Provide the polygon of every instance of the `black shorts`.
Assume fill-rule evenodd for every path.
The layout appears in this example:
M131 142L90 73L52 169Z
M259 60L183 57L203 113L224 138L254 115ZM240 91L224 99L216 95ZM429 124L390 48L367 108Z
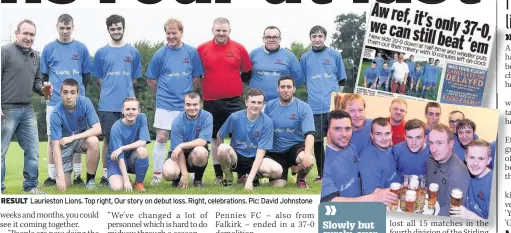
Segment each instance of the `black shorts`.
M246 175L250 174L250 172L254 163L255 159L255 157L250 158L242 155L235 150L235 151L237 155L237 164L232 167L232 171L238 173L238 177L241 177L242 175ZM257 172L255 179L262 178L262 176L258 173Z
M190 157L189 156L193 149L182 149L182 151L183 151L186 163L186 166L188 173L195 173L197 169L202 168L197 166L196 166L192 164L192 161ZM174 151L170 151L169 150L167 159L171 158L172 152ZM206 145L205 149L209 151ZM207 167L207 164L206 165Z
M123 116L121 112L109 112L99 111L99 117L102 130L103 141L106 143L109 143L110 136L110 132L113 125L117 120L122 119Z
M275 161L281 165L283 170L282 175L280 179L287 180L288 176L288 171L291 166L293 166L297 165L296 160L298 156L298 154L305 150L305 145L304 143L300 143L293 146L286 151L284 152L268 152L266 156L267 157Z
M321 114L315 114L313 115L314 119L315 129L315 140L316 142L323 141L324 137L326 137L328 128L328 121L329 113L323 113Z
M224 99L208 101L204 101L204 110L210 112L213 117L213 138L216 138L218 132L229 116L233 113L241 110L245 108L244 104L240 97L234 97L232 98Z

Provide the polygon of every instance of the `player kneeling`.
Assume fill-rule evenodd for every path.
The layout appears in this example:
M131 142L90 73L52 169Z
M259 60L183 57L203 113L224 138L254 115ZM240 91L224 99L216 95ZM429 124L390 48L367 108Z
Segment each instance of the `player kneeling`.
M145 191L143 182L145 178L149 165L148 154L145 146L150 142L150 137L148 128L146 115L140 112L140 108L139 101L133 97L129 97L124 100L122 110L123 118L118 120L113 124L110 135L109 154L107 162L108 166L108 176L110 188L115 191L121 190L132 191L132 185L127 173L136 175L135 182L135 188L141 192Z
M171 147L169 153L169 157L163 165L163 178L168 181L173 181L173 186L177 186L185 188L188 186L188 172L195 173L193 184L196 187L203 187L202 178L208 162L208 155L207 144L212 141L213 123L213 118L211 113L201 109L201 98L198 93L191 91L186 94L184 100L184 112L180 112L172 124L171 131Z
M256 88L248 89L247 97L245 101L247 109L236 112L230 115L226 122L222 126L219 131L217 136L219 145L217 155L219 161L226 178L221 182L225 186L231 186L233 178L233 171L237 172L239 177L248 174L245 184L245 190L252 190L254 178L267 177L271 179L276 179L282 176L282 166L270 158L264 158L266 151L272 149L273 145L273 122L267 115L261 112L264 105L264 92ZM231 133L232 135L230 145L223 143L223 139Z
M65 192L67 188L71 183L71 173L73 170L73 155L76 153L87 153L87 170L86 189L90 190L96 189L95 182L95 176L99 160L99 141L97 136L101 135L101 128L98 117L94 109L92 102L87 97L79 96L79 90L77 81L73 79L67 79L62 83L61 90L62 101L57 104L50 116L51 128L51 135L53 154L57 173L56 182L58 191Z

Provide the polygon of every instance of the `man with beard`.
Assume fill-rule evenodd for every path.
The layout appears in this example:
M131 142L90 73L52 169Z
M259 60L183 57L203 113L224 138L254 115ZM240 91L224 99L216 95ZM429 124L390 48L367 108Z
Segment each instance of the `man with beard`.
M122 16L116 15L111 15L106 20L106 26L111 38L110 43L99 49L94 56L93 76L98 79L101 89L98 107L104 142L102 151L103 159L103 176L99 184L106 185L108 184L107 174L108 176L107 162L110 134L112 126L117 120L122 118L121 111L124 99L135 96L133 87L137 78L142 77L142 70L140 52L134 47L126 43L123 38L125 27L125 20Z
M362 151L360 163L360 172L362 183L362 193L367 195L373 193L377 188L382 189L389 188L391 183L396 182L401 183L401 179L397 172L396 162L392 153L391 143L392 139L392 133L390 123L384 118L379 117L372 121L371 132L370 139L371 137L371 144L369 144L367 148Z
M437 70L434 65L433 62L434 62L434 58L429 58L429 63L424 65L423 72L423 84L421 93L420 97L423 98L428 98L427 94L432 88L436 87L436 76Z
M308 188L305 178L311 169L314 162L313 150L314 140L314 124L312 111L309 105L299 99L294 97L295 89L293 78L286 76L282 76L278 81L278 91L281 98L269 101L263 112L273 120L274 128L274 135L273 148L268 152L267 156L280 164L283 170L282 175L279 179L271 181L272 185L282 187L286 185L288 176L288 171L291 166L298 166L297 185L301 188Z
M67 14L62 14L58 19L56 27L59 35L57 39L44 47L41 57L41 72L45 81L49 81L53 87L53 94L47 103L46 112L47 134L49 138L51 134L50 123L50 116L53 109L61 99L60 93L62 81L68 78L72 78L78 81L79 88L78 92L80 96L85 96L85 88L90 78L90 73L92 69L92 61L88 50L86 46L72 37L72 33L74 29L74 25L73 18ZM52 140L48 140L48 177L43 185L48 186L56 184L56 172L50 144ZM74 157L72 166L74 174L74 184L78 184L85 185L81 177L81 154L76 153Z
M390 117L386 118L387 121L391 124L392 132L392 145L396 145L405 140L405 127L406 121L404 120L406 116L407 112L407 104L405 100L396 98L391 102L390 111Z
M393 204L397 203L398 196L390 191L388 188L384 189L377 188L374 192L366 195L362 195L361 190L361 185L359 179L359 160L355 149L350 142L352 134L352 129L350 115L346 112L342 110L335 110L329 113L328 140L326 150L324 177L321 190L321 202L382 202L387 205Z
M281 33L277 27L273 26L269 26L264 31L263 36L264 46L254 49L250 54L250 59L253 66L252 76L249 82L249 88L260 88L265 94L265 102L279 98L278 88L277 84L280 77L283 76L289 76L293 78L297 87L301 86L304 82L304 78L300 64L297 58L290 50L280 47Z
M493 175L493 171L488 167L493 158L490 153L491 147L489 143L483 140L478 139L473 141L468 145L465 157L465 162L466 160L468 170L472 177L468 191L465 195L465 200L463 205L459 207L451 207L450 214L457 217L472 219L488 219L489 215L491 194L491 190Z
M397 169L399 174L401 178L405 175L426 175L426 161L430 154L429 147L426 142L426 137L425 133L426 127L424 123L420 120L416 119L412 119L407 122L404 127L406 132L406 141L393 146L392 152L396 161Z
M435 183L439 185L438 198L437 200L440 206L439 216L449 216L450 206L450 198L452 190L456 188L461 190L464 196L466 195L470 182L470 176L464 163L455 155L453 150L454 144L453 134L450 128L443 124L438 124L433 126L429 135L428 140L431 156L426 161L426 175L427 188L431 183Z
M270 158L265 158L265 152L273 148L273 136L274 128L272 120L265 114L261 112L264 105L264 93L258 89L254 88L247 91L247 96L245 101L247 109L232 113L220 129L217 136L219 146L218 149L218 158L225 176L225 178L222 182L222 186L231 186L233 178L233 171L239 174L248 174L245 184L245 190L252 190L254 185L253 182L256 178L265 177L272 179L279 179L282 175L282 166ZM230 145L224 143L224 138L230 134L232 134Z
M214 183L219 184L223 181L223 172L217 158L217 154L218 146L216 138L218 131L222 125L232 113L242 110L244 107L241 97L243 89L242 84L242 77L247 80L251 75L252 65L248 53L243 45L230 39L229 35L231 31L229 21L225 18L218 18L214 20L212 31L214 39L200 45L197 49L203 65L205 75L202 81L204 104L204 109L213 115L213 138L211 147L212 157L216 178Z
M300 61L305 77L308 96L308 103L312 110L314 115L315 129L315 137L314 151L318 172L318 176L315 182L321 182L322 176L322 170L324 162L324 145L323 141L327 131L328 121L328 114L330 110L331 96L333 92L341 92L340 86L344 86L344 83L347 77L343 60L339 52L326 46L325 43L327 32L325 28L321 26L315 26L310 30L309 35L312 45L310 50L306 52L301 56Z
M3 194L6 187L4 183L6 171L5 161L7 152L13 136L16 135L18 142L24 153L24 164L23 173L24 177L23 186L23 191L28 193L37 194L45 194L37 188L38 180L39 139L38 135L37 120L32 106L31 97L32 90L43 97L43 84L40 69L40 59L38 54L32 48L36 34L36 28L35 23L30 20L23 20L17 26L15 33L16 41L1 47L1 106L2 110L1 114L2 118L1 129L1 148L2 152L1 163L1 190Z
M360 157L361 153L366 147L370 142L370 138L372 119L366 119L365 112L366 107L366 103L361 94L344 94L341 103L341 108L350 114L351 123L353 130L352 134L351 143L355 148L358 156Z
M425 108L425 116L427 120L426 136L427 134L428 136L430 132L433 127L439 124L441 113L441 107L439 103L435 102L428 102Z
M95 181L95 177L99 160L99 141L98 136L101 135L101 126L93 105L90 99L79 94L80 90L78 82L74 79L70 78L65 80L61 83L61 101L57 104L51 114L51 120L50 125L52 134L50 135L53 153L55 159L57 192L65 192L71 183L71 173L73 170L73 157L77 152L80 156L83 152L87 154L87 176L85 188L89 190L96 189Z
M151 141L148 128L146 115L140 112L140 102L134 97L127 97L122 104L122 110L123 118L118 120L113 124L111 132L111 142L109 146L108 169L108 176L110 188L114 191L124 190L128 192L132 192L132 185L128 174L135 174L135 189L141 192L145 191L143 182L145 178L149 165L148 153L146 147Z
M156 94L156 108L154 122L153 126L157 129L156 142L153 153L153 170L154 174L150 185L155 185L161 182L162 178L162 171L164 159L165 146L169 138L169 134L174 120L180 112L184 110L183 105L185 93L192 91L198 83L200 76L204 75L202 64L199 56L195 48L182 42L183 30L183 26L182 22L176 19L168 19L164 25L164 31L166 32L167 44L156 51L152 58L146 73L147 83Z
M193 184L196 187L203 187L202 178L208 162L208 156L209 152L206 145L212 140L213 120L211 113L201 109L201 98L199 94L193 91L189 91L184 98L184 112L180 112L172 124L171 137L171 147L166 161L163 166L163 178L168 181L173 181L173 185L185 188L188 186L188 173L191 172L195 174Z

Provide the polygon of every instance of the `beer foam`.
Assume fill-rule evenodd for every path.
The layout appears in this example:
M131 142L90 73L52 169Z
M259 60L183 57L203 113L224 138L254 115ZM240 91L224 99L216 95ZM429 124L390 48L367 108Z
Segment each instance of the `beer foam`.
M433 192L437 192L439 188L439 185L435 183L431 183L429 186L429 190Z
M406 193L406 195L405 200L408 201L412 201L416 200L416 192L412 190L408 190Z
M390 185L390 189L395 190L399 190L401 188L401 184L396 182L395 182Z
M410 189L418 189L419 185L419 181L414 179L415 180L411 180L409 184Z
M462 191L459 189L453 189L451 193L451 196L457 199L461 199L463 195L463 191Z

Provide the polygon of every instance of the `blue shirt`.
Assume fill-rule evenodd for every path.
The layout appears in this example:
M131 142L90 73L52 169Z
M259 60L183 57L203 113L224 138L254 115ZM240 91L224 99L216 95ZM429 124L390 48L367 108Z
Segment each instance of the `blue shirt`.
M414 77L416 69L416 62L410 61L405 62L407 63L409 70L408 76L410 77Z
M156 107L162 109L173 111L184 111L184 97L187 92L193 90L193 78L201 77L204 73L201 61L196 49L193 47L185 44L180 48L175 49L165 45L158 49L152 58L146 73L146 77L157 81L156 98Z
M392 152L396 161L397 169L399 174L402 179L404 175L415 175L419 176L422 175L426 176L426 161L430 154L429 145L426 145L426 147L416 153L412 152L408 147L406 140L392 147Z
M383 67L384 59L380 57L376 57L372 60L375 62L376 62L376 68L379 72Z
M426 82L436 82L436 70L435 66L430 64L426 64L423 69L423 81Z
M311 107L313 114L320 114L330 112L331 92L340 92L338 82L347 78L344 64L340 53L331 48L327 48L322 51L313 51L312 49L304 53L301 57L300 61L306 82L308 95L308 103Z
M98 107L99 111L116 112L121 112L124 99L128 97L134 97L135 95L133 87L132 78L140 78L142 75L142 70L140 54L136 48L127 44L122 47L112 47L109 45L104 46L97 51L94 57L94 61L93 76L102 79L101 89Z
M122 119L117 120L113 125L111 129L110 138L109 151L108 156L108 160L110 160L111 153L116 150L122 146L128 145L140 140L143 140L149 143L151 142L147 122L147 118L144 113L140 113L137 117L134 125L127 125L122 122ZM125 152L129 151L125 151L119 155L117 159L124 159L125 156L130 156Z
M231 142L230 145L236 152L245 157L251 158L255 157L258 149L265 150L270 150L273 146L273 122L266 114L262 113L260 115L255 121L249 121L247 117L247 112L246 109L231 114L229 117L219 130L220 137L225 138L232 132Z
M274 136L273 148L269 151L276 152L284 152L296 144L301 143L305 141L305 134L308 132L315 132L315 126L312 111L309 105L294 96L293 102L285 107L280 104L280 98L269 101L265 108L264 113L268 115L273 122L274 128Z
M368 147L362 151L360 162L360 171L362 182L362 193L365 195L373 193L376 188L389 188L391 183L396 182L401 183L401 179L397 172L396 162L392 154L392 150L390 147L384 150L381 150L371 143Z
M51 131L50 129L51 135L50 136L51 140L59 140L66 137L84 132L91 128L95 124L99 122L99 118L95 111L94 107L90 99L86 97L82 96L78 96L76 100L75 110L73 112L69 112L65 107L61 101L55 107L51 113L50 117Z
M354 147L350 144L345 150L337 151L327 145L325 152L325 159L322 183L321 192L321 197L327 196L338 191L340 197L357 197L361 196L361 186L359 178L359 161Z
M454 135L454 145L453 149L455 153L460 160L464 162L465 160L466 148L464 148L461 144L457 135ZM477 134L474 134L474 140L479 138ZM493 167L493 160L491 164ZM492 154L493 156L493 153Z
M352 136L350 143L355 146L357 153L361 159L361 153L368 144L370 144L370 135L371 131L372 119L366 119L362 128L358 131L353 131Z
M200 112L197 118L192 120L188 118L185 112L180 112L173 122L171 130L171 144L170 151L172 151L180 144L185 142L189 142L200 138L208 142L212 142L213 123L213 119L212 114L204 110L200 110Z
M52 95L48 103L49 106L54 106L61 101L61 86L63 81L69 78L75 79L78 83L79 87L79 96L85 96L85 89L83 83L82 77L84 73L90 73L93 67L89 52L86 46L81 42L74 40L69 43L62 43L56 40L44 46L41 56L41 73L49 75L49 81L53 87Z
M492 169L488 174L481 178L472 178L465 201L463 204L469 210L484 219L488 219L490 207L491 192L493 173Z
M494 165L494 161L497 159L496 156L497 155L496 150L496 141L494 141L490 143L492 159L489 165L487 166L491 169L493 169Z
M388 65L389 63L388 67L392 67L392 65L396 62L398 61L396 60L392 58L392 59L389 60Z
M282 75L290 76L294 79L295 87L300 87L305 82L302 70L300 64L294 54L287 49L280 49L276 52L271 53L267 51L262 47L253 50L250 54L250 59L253 66L251 80L250 78L249 88L258 88L265 92L265 102L274 99L279 98L279 94L277 90L278 86L278 80Z
M371 66L367 66L364 72L364 77L366 78L366 82L369 83L371 83L375 81L379 74L378 68L373 69Z
M379 74L379 83L381 84L387 81L389 77L391 74L391 69L389 68L385 69L382 69Z
M414 81L417 82L418 80L422 78L423 70L420 69L418 72L415 68L412 78L413 76Z

